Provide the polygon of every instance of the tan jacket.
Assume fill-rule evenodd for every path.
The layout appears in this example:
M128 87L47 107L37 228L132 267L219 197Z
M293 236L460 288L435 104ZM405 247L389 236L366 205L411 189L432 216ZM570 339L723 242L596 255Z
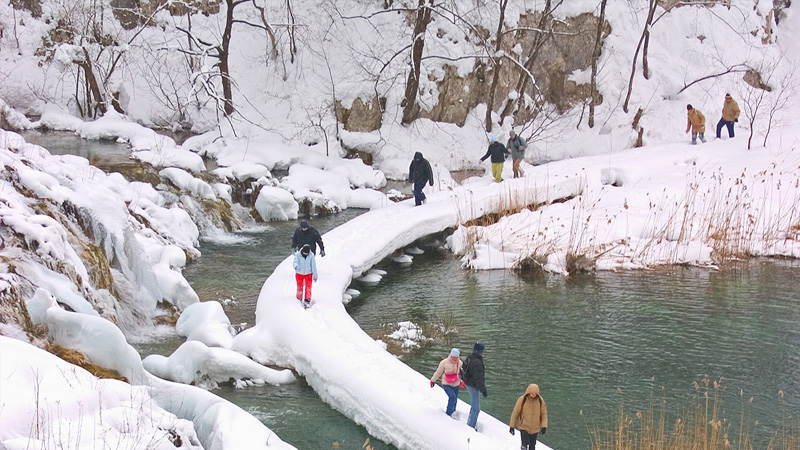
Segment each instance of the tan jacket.
M442 385L448 385L458 387L461 383L461 379L459 373L463 363L459 358L456 363L452 362L449 356L440 362L436 371L430 381L435 382L440 376ZM445 374L456 373L456 379L453 383L448 383L447 384Z
M694 109L688 111L687 132L691 128L692 133L705 133L705 117L698 109L694 108Z
M525 431L530 434L537 433L543 428L547 428L548 424L547 413L547 408L545 402L539 394L539 386L536 384L531 384L526 388L526 393L517 400L509 422L509 427ZM537 396L534 400L528 395L536 392Z
M722 110L722 118L724 121L731 122L737 119L740 114L740 110L737 102L731 98L726 97L724 103Z

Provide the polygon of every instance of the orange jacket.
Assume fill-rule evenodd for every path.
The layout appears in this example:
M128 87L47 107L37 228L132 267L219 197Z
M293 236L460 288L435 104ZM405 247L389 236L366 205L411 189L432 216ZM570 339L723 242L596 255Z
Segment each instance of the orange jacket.
M731 122L737 119L740 114L740 110L737 102L731 98L727 97L726 96L722 110L722 118L724 121Z
M692 133L705 133L705 117L698 109L694 108L694 109L688 111L687 132L691 129Z
M539 386L536 384L531 384L526 388L526 393L517 400L509 422L509 426L516 429L523 430L531 434L539 432L543 428L548 428L547 408L545 402L539 394ZM529 398L532 393L538 394L535 399Z

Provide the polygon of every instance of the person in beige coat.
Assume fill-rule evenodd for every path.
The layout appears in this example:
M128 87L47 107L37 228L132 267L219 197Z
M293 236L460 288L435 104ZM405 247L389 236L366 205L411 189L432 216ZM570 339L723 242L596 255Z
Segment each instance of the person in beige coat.
M701 141L705 144L706 140L704 137L705 127L705 117L698 109L693 108L691 104L687 104L687 113L688 119L686 132L688 133L691 129L692 135L692 144L696 144L698 134Z
M460 352L458 348L452 348L448 357L440 361L437 369L430 380L430 386L433 388L437 379L442 376L442 386L448 397L448 401L446 410L446 414L451 417L455 411L457 403L459 390L465 388L464 384L460 376L460 370L463 363L459 358Z
M738 122L738 118L740 114L740 110L737 102L732 97L730 94L726 94L722 110L722 116L716 127L716 138L720 139L723 125L727 127L729 138L734 138L734 123Z
M538 384L529 384L524 395L519 397L517 400L509 422L509 432L514 436L516 428L520 431L521 443L521 450L534 450L536 445L538 434L544 435L547 429L548 424L546 403L539 394L540 390Z

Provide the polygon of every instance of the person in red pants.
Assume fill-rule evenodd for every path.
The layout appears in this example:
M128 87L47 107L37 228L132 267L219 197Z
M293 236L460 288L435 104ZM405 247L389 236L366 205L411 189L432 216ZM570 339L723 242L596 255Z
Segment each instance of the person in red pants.
M309 244L305 244L300 250L295 253L293 266L296 273L296 277L297 289L296 298L302 302L304 307L308 307L310 303L312 288L312 282L317 280L318 276L315 260L315 255L311 252L311 248Z

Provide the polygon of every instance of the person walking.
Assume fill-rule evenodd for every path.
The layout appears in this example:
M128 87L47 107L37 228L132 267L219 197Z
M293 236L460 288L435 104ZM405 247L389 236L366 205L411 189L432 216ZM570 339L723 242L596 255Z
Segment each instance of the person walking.
M426 198L423 189L426 183L430 183L430 187L434 185L434 180L431 166L428 160L424 158L421 152L416 152L409 168L409 172L408 181L413 182L413 190L415 202L415 206L419 206L425 202Z
M480 410L480 393L486 398L488 395L485 383L485 368L483 358L483 354L486 346L480 342L476 342L473 347L473 353L466 358L461 369L461 377L464 382L470 398L470 410L467 422L467 425L477 430L477 421Z
M502 173L504 161L509 153L505 146L499 142L496 136L491 136L490 140L491 142L485 155L479 160L482 162L491 156L491 164L492 174L496 182L502 182Z
M522 169L520 168L520 164L525 155L525 151L527 146L526 142L522 137L517 135L514 129L512 128L509 134L510 137L506 146L510 151L512 159L513 178L518 178L523 176Z
M692 144L696 144L696 142L698 135L700 139L704 144L707 140L704 138L705 126L705 117L698 109L693 108L691 104L687 104L687 116L688 118L686 131L688 134L691 129L692 137Z
M301 220L299 228L295 230L292 239L292 251L295 252L307 244L309 245L312 253L316 256L317 243L320 248L320 256L324 258L325 254L324 245L320 235L316 228L309 226L309 223L305 220Z
M312 291L312 282L317 281L318 275L316 266L315 257L309 244L304 244L302 248L294 254L294 259L293 266L296 273L296 279L297 287L296 298L301 301L302 305L306 308L310 307L310 302Z
M442 360L430 380L430 387L433 388L437 379L442 376L441 384L448 397L448 401L446 409L446 414L451 417L455 411L458 397L459 389L464 387L460 377L460 370L463 364L459 357L460 353L459 348L452 348L448 357Z
M547 409L545 402L540 395L540 390L538 384L529 384L524 395L518 398L514 407L509 423L509 430L510 434L514 435L517 428L520 432L521 442L521 450L534 450L536 446L537 438L540 432L543 436L548 428Z
M738 118L740 114L740 110L738 104L729 93L726 93L722 111L722 115L720 120L717 124L716 131L716 138L720 139L723 125L727 127L729 138L734 138L734 123L738 122Z

